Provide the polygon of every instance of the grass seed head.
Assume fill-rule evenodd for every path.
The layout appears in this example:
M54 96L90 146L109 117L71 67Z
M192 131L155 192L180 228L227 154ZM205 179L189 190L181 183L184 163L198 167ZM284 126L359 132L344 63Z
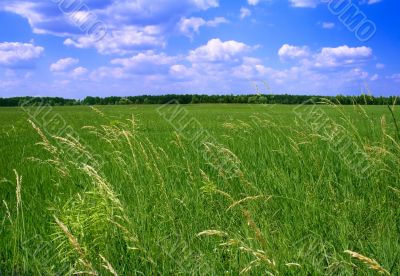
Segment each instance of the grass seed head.
M390 275L390 273L386 270L375 260L358 253L353 251L348 250L344 251L344 252L348 254L353 258L357 259L365 264L371 269L376 271L381 274Z

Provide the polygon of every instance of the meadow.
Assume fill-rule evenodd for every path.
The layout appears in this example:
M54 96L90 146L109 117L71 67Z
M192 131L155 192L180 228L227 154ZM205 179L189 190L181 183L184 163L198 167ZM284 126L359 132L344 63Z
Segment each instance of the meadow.
M155 105L0 108L0 194L2 200L0 210L0 274L53 275L177 275L353 275L400 274L400 153L399 110L381 106L343 106L326 103L306 106L232 104L168 106Z

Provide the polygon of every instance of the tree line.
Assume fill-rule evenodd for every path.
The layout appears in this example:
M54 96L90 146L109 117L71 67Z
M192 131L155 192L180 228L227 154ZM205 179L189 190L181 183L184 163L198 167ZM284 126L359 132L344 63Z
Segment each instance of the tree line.
M349 105L359 104L362 105L386 105L399 104L396 96L384 97L376 97L368 95L350 96L339 95L337 96L320 96L290 95L286 94L282 95L264 95L260 94L254 95L195 95L187 94L183 95L177 94L171 94L167 95L147 95L139 96L119 97L115 96L102 98L100 97L87 97L82 100L72 99L66 99L59 97L26 97L0 98L0 106L5 107L30 106L40 105L61 106L88 105L119 105L142 104L199 104L203 103L216 104L227 104L231 103L242 104L306 104L317 103L324 99L331 101L336 104Z

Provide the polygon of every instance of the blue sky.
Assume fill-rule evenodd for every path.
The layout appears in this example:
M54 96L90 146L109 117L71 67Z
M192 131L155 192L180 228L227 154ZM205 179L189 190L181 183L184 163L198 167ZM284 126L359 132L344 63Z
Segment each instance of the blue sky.
M400 31L400 17L396 14L400 8L400 2L394 0L255 0L43 0L1 0L0 9L0 97L25 96L59 96L73 98L81 98L87 96L120 96L150 94L185 93L230 94L254 93L257 85L262 93L317 94L321 95L356 94L369 91L375 95L400 95Z

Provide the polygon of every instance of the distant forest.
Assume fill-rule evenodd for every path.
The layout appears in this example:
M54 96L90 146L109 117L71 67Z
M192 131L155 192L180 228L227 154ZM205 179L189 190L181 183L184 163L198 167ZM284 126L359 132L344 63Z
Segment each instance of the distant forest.
M97 97L87 97L82 100L70 99L66 99L58 97L26 97L0 98L0 106L5 107L30 106L39 105L62 106L87 105L118 105L141 104L165 104L169 103L174 104L198 104L202 103L219 104L229 103L244 104L314 104L319 102L323 99L329 100L336 104L349 105L359 104L362 105L387 105L400 104L395 96L387 97L375 97L367 95L353 96L316 96L294 95L204 95L179 95L172 94L155 96L150 95L123 97L107 97L103 98Z

